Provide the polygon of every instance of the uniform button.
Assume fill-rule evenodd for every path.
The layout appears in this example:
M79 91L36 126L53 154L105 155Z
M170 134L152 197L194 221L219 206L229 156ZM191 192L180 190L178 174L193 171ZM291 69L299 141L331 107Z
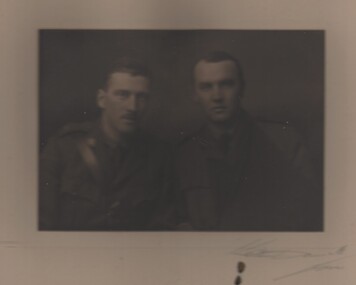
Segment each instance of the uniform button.
M119 202L121 201L117 201L111 205L110 208L111 209L113 209L119 207L121 203Z
M287 129L289 125L289 121L287 121L283 124L285 125L281 128L284 130L286 130Z

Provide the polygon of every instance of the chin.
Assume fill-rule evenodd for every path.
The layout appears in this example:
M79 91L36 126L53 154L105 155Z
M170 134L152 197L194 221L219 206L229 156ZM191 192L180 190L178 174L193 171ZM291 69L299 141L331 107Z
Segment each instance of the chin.
M228 123L231 119L230 117L226 116L211 116L210 119L211 122L214 123L221 124Z
M123 130L122 129L122 133L127 134L131 134L137 131L137 128L127 128Z
M134 133L137 129L137 127L135 126L122 126L117 130L121 133L124 134L129 134Z

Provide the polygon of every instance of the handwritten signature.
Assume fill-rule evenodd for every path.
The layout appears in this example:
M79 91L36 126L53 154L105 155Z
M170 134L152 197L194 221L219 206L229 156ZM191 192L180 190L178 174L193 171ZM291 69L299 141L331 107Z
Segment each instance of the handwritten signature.
M329 260L306 267L294 272L289 273L274 279L276 281L291 277L300 274L313 271L316 272L326 270L340 270L344 268L341 263L345 259L352 257L353 255L344 256L347 250L347 245L335 247L285 247L273 245L278 240L274 239L269 240L262 239L258 240L255 240L239 247L230 253L232 254L245 257L262 258L277 260L324 257L329 259Z
M331 260L304 268L300 270L284 275L274 279L276 281L277 281L291 277L300 274L312 271L316 272L324 270L340 270L345 268L341 265L338 263L348 258L353 257L354 256L345 256L343 257Z
M247 257L265 258L276 259L287 259L302 258L315 257L336 256L340 256L344 254L348 246L344 245L339 247L326 247L304 248L281 248L283 247L275 248L270 247L277 240L255 240L234 250L231 254Z

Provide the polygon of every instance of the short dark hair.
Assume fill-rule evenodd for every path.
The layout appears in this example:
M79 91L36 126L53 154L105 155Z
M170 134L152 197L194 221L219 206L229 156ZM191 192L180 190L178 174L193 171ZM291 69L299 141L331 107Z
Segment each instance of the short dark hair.
M130 57L124 56L126 57L121 57L114 60L114 61L109 64L107 68L103 74L103 79L101 85L101 87L105 89L106 88L111 75L114 73L121 72L128 73L134 76L142 76L147 77L150 81L152 76L150 71L145 63L136 58L132 57Z
M203 61L211 63L217 63L223 61L232 61L235 65L237 69L239 78L241 84L241 88L243 89L245 84L244 76L242 68L240 63L234 56L224 51L217 50L209 52L208 53L198 59L194 65L193 70L194 70L198 63L202 62Z

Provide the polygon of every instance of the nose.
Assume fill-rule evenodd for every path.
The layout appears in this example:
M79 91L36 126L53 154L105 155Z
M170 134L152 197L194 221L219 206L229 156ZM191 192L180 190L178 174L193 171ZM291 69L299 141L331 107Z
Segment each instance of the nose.
M212 100L217 101L221 101L223 98L223 93L220 87L218 86L214 86L214 87L212 91Z
M133 112L137 111L138 107L138 100L136 95L134 94L130 94L129 98L127 100L127 108L128 110Z

